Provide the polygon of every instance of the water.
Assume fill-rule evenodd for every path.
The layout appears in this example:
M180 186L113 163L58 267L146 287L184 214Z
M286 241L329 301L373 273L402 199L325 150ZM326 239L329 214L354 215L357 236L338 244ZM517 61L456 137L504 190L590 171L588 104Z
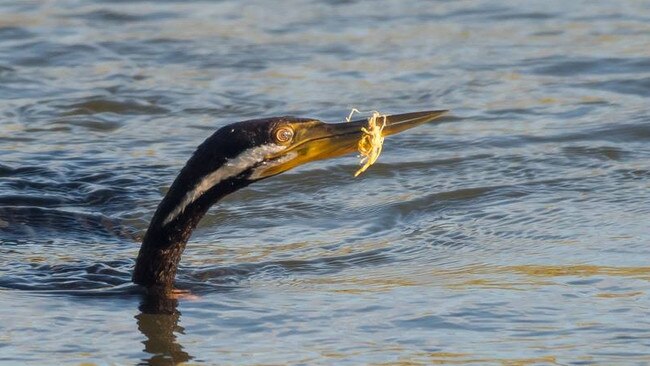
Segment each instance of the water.
M0 1L0 364L245 364L417 365L421 364L568 365L650 363L650 230L650 113L650 3L642 1L462 1L406 3L401 1L271 2L67 1ZM176 283L199 297L165 304L169 312L157 315L129 279L139 240L164 192L195 147L219 126L248 118L290 114L341 122L352 107L394 113L441 108L454 110L442 125L425 126L388 139L379 162L357 180L355 156L307 165L229 196L208 214L188 245Z

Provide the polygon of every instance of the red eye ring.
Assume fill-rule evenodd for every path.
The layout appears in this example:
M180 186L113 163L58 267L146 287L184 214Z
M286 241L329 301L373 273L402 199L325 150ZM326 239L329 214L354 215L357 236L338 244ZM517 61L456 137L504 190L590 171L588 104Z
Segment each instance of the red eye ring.
M280 127L275 133L275 137L277 141L281 143L285 143L289 142L293 139L294 133L294 132L291 128L287 127Z

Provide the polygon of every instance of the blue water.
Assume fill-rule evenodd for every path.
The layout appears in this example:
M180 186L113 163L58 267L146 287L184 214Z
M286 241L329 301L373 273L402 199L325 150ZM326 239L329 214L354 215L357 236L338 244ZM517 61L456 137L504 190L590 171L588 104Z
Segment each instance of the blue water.
M434 2L370 1L209 2L64 0L60 1L0 1L0 365L88 364L389 365L467 364L472 365L642 365L650 363L650 205L650 2L641 1L438 1ZM196 146L221 125L256 117L292 115L342 122L352 108L392 113L451 108L443 124L424 126L387 139L379 162L358 178L352 176L359 163L355 156L310 164L232 194L210 211L192 237L181 263L176 286L191 291L196 297L169 303L170 313L154 314L130 278L140 239L160 199Z

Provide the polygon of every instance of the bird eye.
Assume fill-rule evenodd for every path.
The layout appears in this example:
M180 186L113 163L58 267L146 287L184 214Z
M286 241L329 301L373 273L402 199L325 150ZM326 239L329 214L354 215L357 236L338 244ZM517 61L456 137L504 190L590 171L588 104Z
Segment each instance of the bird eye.
M283 127L281 128L280 128L276 131L275 136L278 142L285 143L291 141L294 135L294 133L292 129L288 127Z

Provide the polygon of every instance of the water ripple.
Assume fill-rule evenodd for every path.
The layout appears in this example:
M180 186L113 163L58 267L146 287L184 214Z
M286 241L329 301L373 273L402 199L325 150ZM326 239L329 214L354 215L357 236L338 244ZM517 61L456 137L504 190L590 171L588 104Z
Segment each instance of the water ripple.
M262 2L98 1L63 0L54 2L0 2L0 332L1 364L133 364L212 363L235 364L518 364L647 364L647 305L650 294L648 255L650 152L648 25L650 7L641 1L456 2L350 1L307 1L281 5ZM358 179L351 176L358 166L357 157L317 162L259 183L223 199L201 222L183 254L177 284L199 298L155 302L129 281L140 239L160 199L196 146L221 125L261 116L296 115L341 122L352 107L394 113L449 107L454 113L437 123L387 138L380 160Z

